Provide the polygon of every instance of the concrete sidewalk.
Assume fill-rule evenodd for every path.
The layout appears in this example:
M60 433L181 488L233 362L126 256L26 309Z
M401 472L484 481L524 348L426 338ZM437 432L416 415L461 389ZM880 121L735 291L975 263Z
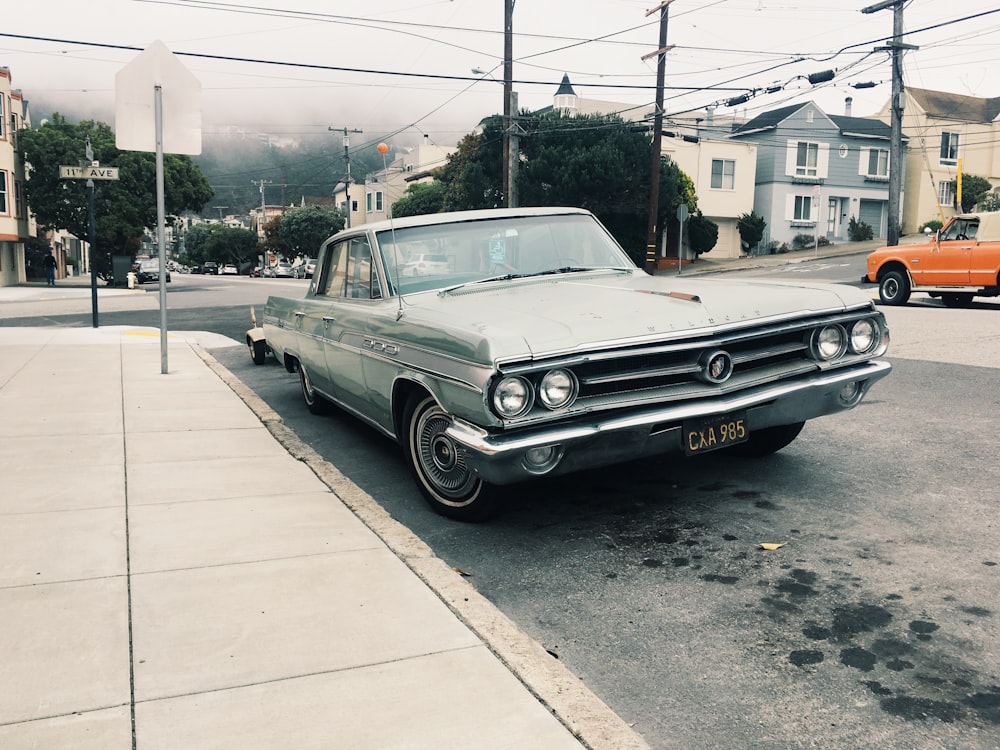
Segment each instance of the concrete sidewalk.
M268 408L184 334L170 334L168 373L162 374L159 332L150 328L0 328L0 454L4 459L0 525L0 748L171 749L215 748L482 749L645 748L647 744L573 676L371 500L296 438Z

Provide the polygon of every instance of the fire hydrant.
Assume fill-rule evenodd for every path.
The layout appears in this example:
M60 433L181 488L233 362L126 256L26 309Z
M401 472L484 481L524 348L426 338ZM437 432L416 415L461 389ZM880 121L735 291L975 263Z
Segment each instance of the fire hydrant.
M134 271L129 271L127 274L127 285L129 289L134 289L136 283L137 277Z

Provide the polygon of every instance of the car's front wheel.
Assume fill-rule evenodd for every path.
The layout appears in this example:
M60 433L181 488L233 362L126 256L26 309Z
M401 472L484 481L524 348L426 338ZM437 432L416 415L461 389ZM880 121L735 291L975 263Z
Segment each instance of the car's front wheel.
M404 455L422 494L435 511L447 517L463 521L483 521L496 511L495 490L481 480L466 464L457 445L445 432L452 419L437 403L434 398L426 394L412 396L405 407L403 426L405 432L402 439Z
M787 425L781 425L752 431L747 441L725 449L732 454L743 457L758 458L773 454L790 444L799 434L804 426L804 422Z
M890 305L903 305L908 301L911 289L908 277L904 272L898 271L889 271L879 280L879 292L881 301L885 304Z

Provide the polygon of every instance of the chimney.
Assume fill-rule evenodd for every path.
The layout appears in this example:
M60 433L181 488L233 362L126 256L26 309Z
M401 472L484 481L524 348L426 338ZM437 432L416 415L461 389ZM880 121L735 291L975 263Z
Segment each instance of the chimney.
M853 98L849 96L845 98L845 106L844 115L850 117L852 113L852 106Z

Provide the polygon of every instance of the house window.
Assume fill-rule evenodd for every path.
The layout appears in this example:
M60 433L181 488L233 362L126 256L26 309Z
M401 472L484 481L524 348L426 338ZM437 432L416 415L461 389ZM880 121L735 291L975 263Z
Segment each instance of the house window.
M946 164L956 164L959 153L959 134L952 132L942 132L941 137L940 158L940 162Z
M733 190L735 187L735 161L724 159L713 159L711 170L711 189Z
M869 149L867 175L875 177L888 177L889 157L889 152L885 149L873 149Z
M812 200L811 196L795 196L794 203L793 221L811 221L811 210Z
M798 142L796 154L796 176L807 176L812 177L817 175L819 143Z
M5 138L6 115L6 111L5 106L6 100L4 96L0 94L0 138Z
M375 211L380 212L384 210L383 192L379 191L375 193Z
M0 215L5 215L9 213L8 200L8 191L7 172L0 169Z
M24 193L23 184L21 181L15 180L14 209L14 214L16 218L23 219L27 219L26 203L24 199Z
M955 183L950 181L940 181L938 188L938 201L941 206L953 206L955 201Z

